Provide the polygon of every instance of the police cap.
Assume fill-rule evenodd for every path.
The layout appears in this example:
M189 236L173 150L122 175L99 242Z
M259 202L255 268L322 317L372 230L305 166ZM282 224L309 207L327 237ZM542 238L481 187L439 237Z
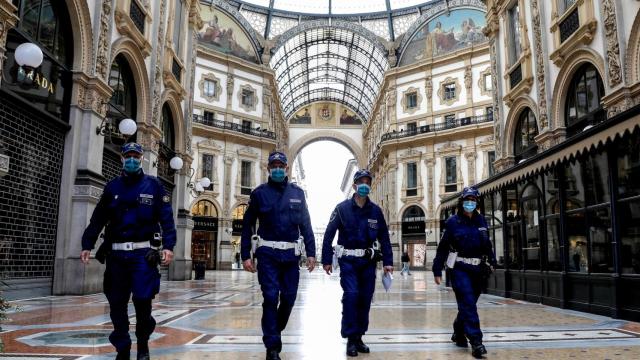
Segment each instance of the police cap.
M132 142L124 144L121 148L121 154L123 155L130 152L136 152L140 154L144 154L143 149L141 145L137 143L133 142Z
M368 170L364 169L360 169L355 173L353 178L353 182L356 183L360 178L367 177L372 181L373 178L371 174Z
M279 161L286 165L287 163L287 159L286 155L282 152L278 151L274 151L270 153L268 159L268 164L270 164L274 161Z
M467 197L472 196L476 198L477 200L480 196L480 194L478 190L475 186L468 186L470 187L465 187L463 190L460 198L463 199Z

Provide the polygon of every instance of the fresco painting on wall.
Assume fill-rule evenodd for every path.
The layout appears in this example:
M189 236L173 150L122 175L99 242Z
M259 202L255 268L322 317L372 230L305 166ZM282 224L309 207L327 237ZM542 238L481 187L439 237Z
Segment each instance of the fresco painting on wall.
M257 63L257 57L249 39L239 25L228 16L218 10L209 8L202 8L202 18L205 24L198 33L198 38L200 42L218 51L238 57L251 62Z
M408 44L400 62L400 66L408 65L429 57L441 55L464 48L473 44L483 42L486 38L481 29L486 25L485 14L479 10L465 9L451 11L449 14L442 14L431 20L417 32Z
M340 125L361 125L360 121L354 113L346 109L343 109L339 121L340 119Z
M310 125L311 123L311 117L309 109L309 107L308 107L298 112L291 118L290 123L291 124L297 124Z

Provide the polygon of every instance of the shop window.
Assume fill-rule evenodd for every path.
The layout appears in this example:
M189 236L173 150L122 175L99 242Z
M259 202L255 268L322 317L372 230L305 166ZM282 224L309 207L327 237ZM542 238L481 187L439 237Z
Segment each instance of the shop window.
M522 269L522 238L520 229L521 219L518 207L517 187L511 186L505 190L506 194L507 216L506 221L507 258L506 265L511 269Z
M535 142L535 138L538 134L536 119L531 109L527 108L519 115L514 142L514 154L516 163L517 162L537 154L537 146Z
M619 198L617 205L617 212L620 226L621 254L620 260L622 273L640 274L640 200L637 195L640 195L640 133L636 131L633 135L627 136L620 141L616 147L617 161L617 190Z
M22 0L19 5L19 16L20 20L17 27L42 46L52 54L59 61L64 64L69 65L72 60L72 56L71 52L73 48L72 39L72 35L70 31L68 14L64 5L55 5L60 2L45 0ZM66 45L67 40L71 42L71 46Z
M547 257L546 262L547 270L554 271L562 271L562 260L560 248L561 241L560 236L560 212L559 189L559 176L556 169L544 174L545 194L544 198L546 215L544 218L544 223L546 231L546 243Z
M567 138L580 133L586 126L593 125L606 119L606 113L601 104L601 100L604 95L604 88L602 80L596 68L592 64L588 63L580 68L575 74L572 80L566 97L565 112L565 119L567 130Z
M495 175L495 170L494 163L496 159L495 152L496 151L489 151L487 155L488 159L488 165L489 175L490 177L494 175Z
M535 270L539 270L541 265L540 238L540 215L542 214L540 194L538 187L534 184L528 184L521 195L522 225L524 238L523 239L523 257L525 269Z

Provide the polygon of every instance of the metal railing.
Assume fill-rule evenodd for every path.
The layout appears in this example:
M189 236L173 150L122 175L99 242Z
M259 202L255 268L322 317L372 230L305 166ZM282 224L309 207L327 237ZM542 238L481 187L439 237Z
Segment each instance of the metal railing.
M143 36L145 33L145 14L136 1L132 0L130 7L130 17L136 27L140 32Z
M560 38L561 43L568 39L569 37L579 29L580 23L579 18L578 9L576 8L559 24Z
M518 63L518 66L512 70L510 74L509 73L510 89L511 89L515 88L522 80L522 65Z
M178 82L181 82L181 75L182 69L181 67L175 58L173 58L172 61L172 72L175 78Z
M275 133L266 129L255 129L235 123L207 118L201 115L193 114L192 117L193 122L221 129L234 131L240 133L271 139L275 140L276 138Z
M381 142L394 139L397 139L415 136L421 134L439 131L446 130L463 126L479 124L493 121L493 116L489 114L490 115L484 115L461 118L446 121L446 122L429 125L418 126L409 130L397 131L389 132L382 135Z

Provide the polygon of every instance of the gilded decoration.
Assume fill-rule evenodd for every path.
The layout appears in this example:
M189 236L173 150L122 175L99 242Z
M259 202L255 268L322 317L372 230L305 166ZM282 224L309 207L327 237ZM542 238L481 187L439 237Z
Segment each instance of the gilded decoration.
M406 89L402 94L401 104L403 111L403 113L408 114L412 114L419 110L423 99L420 93L417 88L412 86ZM415 106L409 107L408 101L408 97L414 94L416 95L416 101Z
M203 74L198 84L201 96L203 98L210 102L219 101L220 94L222 90L221 83L220 79L216 77L214 73L208 72L210 73ZM212 81L214 84L214 95L208 95L205 91L204 85L206 81Z
M259 100L257 94L257 90L248 84L245 84L240 86L238 93L239 106L243 109L248 112L255 111L257 107L257 104ZM243 101L243 95L250 95L250 99L251 99L250 103L245 104Z
M604 15L604 26L607 46L606 50L608 69L608 78L610 87L614 87L622 82L622 78L619 47L615 9L615 4L613 4L611 0L603 0L602 4Z
M441 82L437 93L440 100L440 104L450 106L456 102L457 102L460 96L460 91L461 87L458 78L447 77L444 81ZM445 87L449 85L454 85L455 93L454 97L449 99L445 99Z

